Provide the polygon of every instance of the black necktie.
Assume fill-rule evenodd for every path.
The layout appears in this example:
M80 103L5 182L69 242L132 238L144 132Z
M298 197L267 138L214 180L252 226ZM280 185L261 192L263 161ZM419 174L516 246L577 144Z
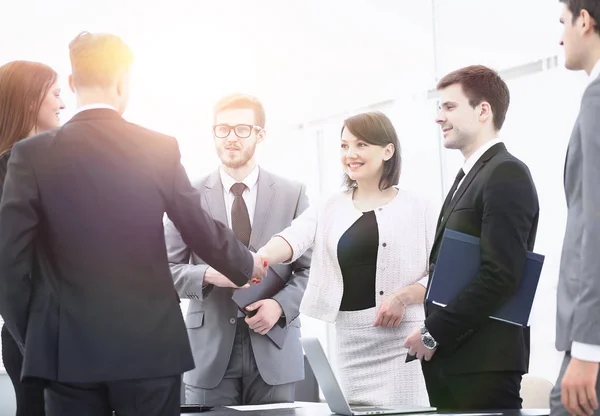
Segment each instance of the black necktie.
M233 230L237 237L244 245L248 247L251 233L251 225L248 210L245 202L242 196L243 192L247 188L245 184L241 183L236 183L231 187L231 191L235 196L232 206L231 215L232 230Z
M458 187L461 180L464 178L465 174L462 168L460 168L456 176L455 180L448 194L447 195L442 207L440 219L440 221L442 220L449 206Z

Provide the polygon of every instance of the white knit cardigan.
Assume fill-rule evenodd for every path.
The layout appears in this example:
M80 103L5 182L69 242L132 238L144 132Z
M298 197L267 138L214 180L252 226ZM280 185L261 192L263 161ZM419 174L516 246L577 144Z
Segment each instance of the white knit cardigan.
M361 217L362 213L354 207L351 191L336 194L322 203L312 205L287 228L277 235L286 240L293 249L293 262L313 245L313 250L309 280L300 308L301 312L311 317L332 323L336 321L343 294L343 280L338 258L337 249L340 238L353 223ZM379 243L376 273L376 307L379 307L383 299L400 288L416 283L426 286L428 277L428 261L433 242L438 212L427 199L411 191L399 190L397 196L387 204L375 209L379 235ZM423 304L412 304L408 307L403 321L424 321Z

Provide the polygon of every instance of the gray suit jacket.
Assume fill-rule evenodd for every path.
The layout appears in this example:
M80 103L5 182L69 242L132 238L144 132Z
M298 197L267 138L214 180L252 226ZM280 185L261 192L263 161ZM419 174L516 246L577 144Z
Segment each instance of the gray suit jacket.
M184 374L185 383L208 389L216 387L222 379L228 364L233 346L237 319L237 306L231 299L233 289L209 286L202 290L204 274L209 266L185 245L173 223L168 221L165 228L168 255L175 286L181 298L190 300L186 321L196 369ZM300 334L299 307L308 279L311 253L307 253L292 264L272 266L279 275L287 280L287 284L275 297L284 311L288 334L283 348L279 350L269 338L250 331L250 337L257 365L262 378L268 385L279 385L304 379L303 351L299 340ZM282 178L260 169L258 181L258 192L250 242L250 246L256 250L266 244L271 237L285 228L308 207L304 185ZM214 218L227 225L222 183L218 170L196 184L201 193L203 206Z
M580 111L570 138L565 165L564 182L568 211L566 230L563 245L558 286L556 348L561 351L570 351L573 341L589 344L600 345L600 189L598 183L600 176L600 78L596 78L587 88L583 94Z

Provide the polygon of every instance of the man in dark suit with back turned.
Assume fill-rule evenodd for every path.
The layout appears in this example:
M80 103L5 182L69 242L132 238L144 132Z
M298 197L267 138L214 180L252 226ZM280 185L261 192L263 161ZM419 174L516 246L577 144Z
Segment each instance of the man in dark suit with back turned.
M465 160L442 207L430 258L430 274L434 270L444 230L449 229L480 237L481 263L478 276L445 308L427 302L425 325L408 336L406 344L421 361L431 405L443 409L521 409L520 387L522 375L528 371L529 353L529 329L488 318L516 291L524 269L527 251L533 249L536 234L539 211L537 192L527 166L508 152L498 135L504 121L509 104L509 90L504 81L492 70L483 66L470 66L452 72L440 80L437 87L441 94L440 109L436 120L442 129L445 147L460 150Z
M180 162L180 153L175 139L126 122L121 116L127 105L132 54L127 45L114 35L82 33L70 43L70 54L73 73L68 82L77 96L78 113L61 128L21 141L13 148L0 207L0 311L8 328L24 353L23 379L47 382L46 403L48 415L144 415L179 415L181 374L194 367L190 346L168 265L162 220L165 212L182 232L184 242L210 264L240 286L253 277L262 277L266 272L259 257L250 253L227 227L211 218L201 207L201 198L191 185Z

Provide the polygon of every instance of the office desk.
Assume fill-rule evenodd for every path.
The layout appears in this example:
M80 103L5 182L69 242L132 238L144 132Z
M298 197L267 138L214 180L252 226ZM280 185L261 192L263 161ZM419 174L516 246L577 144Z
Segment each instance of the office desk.
M326 404L315 403L307 407L303 407L291 409L258 410L252 411L240 411L221 407L215 408L210 411L201 413L189 413L186 415L205 416L230 416L234 415L239 416L294 416L324 416L332 414L329 408ZM489 413L502 413L503 416L549 416L549 409L524 409L522 410L504 410L494 411L490 410ZM429 415L452 414L462 414L471 413L480 414L489 412L435 412L431 413L425 413L419 414L425 416Z

